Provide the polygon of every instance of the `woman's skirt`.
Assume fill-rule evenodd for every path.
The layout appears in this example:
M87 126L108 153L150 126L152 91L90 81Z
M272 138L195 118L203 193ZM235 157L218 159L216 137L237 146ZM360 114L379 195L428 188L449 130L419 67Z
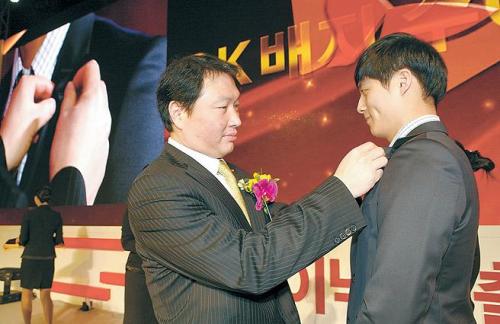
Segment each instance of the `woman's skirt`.
M51 288L53 280L54 272L54 259L40 260L23 258L21 265L21 287L28 289L46 289Z

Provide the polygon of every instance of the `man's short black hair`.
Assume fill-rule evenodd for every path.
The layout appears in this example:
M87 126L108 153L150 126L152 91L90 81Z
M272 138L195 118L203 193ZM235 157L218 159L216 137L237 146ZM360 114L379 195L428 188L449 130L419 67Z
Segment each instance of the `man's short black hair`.
M194 104L200 95L205 77L220 74L227 74L232 77L237 86L236 76L239 70L237 66L222 60L212 55L202 53L185 56L171 62L162 76L157 91L157 96L158 108L165 126L168 131L173 131L172 123L168 108L170 101L176 101L190 113Z
M426 97L432 97L435 105L443 98L446 92L447 82L447 69L445 64L438 52L429 44L409 34L403 33L395 33L386 36L378 40L367 48L361 55L357 63L355 74L355 81L358 88L361 81L365 78L370 78L380 81L382 85L387 86L395 72L401 69L406 68L410 70L418 80Z

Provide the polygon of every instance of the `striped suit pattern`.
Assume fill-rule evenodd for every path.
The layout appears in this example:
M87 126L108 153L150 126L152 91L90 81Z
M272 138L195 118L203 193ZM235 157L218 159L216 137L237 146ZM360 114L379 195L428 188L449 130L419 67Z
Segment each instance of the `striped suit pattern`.
M289 206L276 203L271 206L272 223L264 213L255 210L253 198L248 194L243 194L253 228L248 223L238 204L220 182L207 170L192 158L167 143L164 152L142 172L134 182L129 193L128 203L130 224L136 238L136 249L142 258L148 287L158 321L162 323L299 323L300 319L287 282L288 278L329 251L365 225L360 209L349 191L339 179L332 176L311 193ZM231 165L238 180L246 176L242 171Z

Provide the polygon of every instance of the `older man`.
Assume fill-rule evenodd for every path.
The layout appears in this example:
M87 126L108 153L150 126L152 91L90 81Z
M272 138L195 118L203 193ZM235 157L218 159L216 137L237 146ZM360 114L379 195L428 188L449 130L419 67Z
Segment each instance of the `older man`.
M237 67L209 55L200 54L185 57L171 63L162 78L157 93L160 112L171 137L162 154L141 173L131 188L128 201L130 224L136 238L136 249L143 259L143 265L156 316L160 323L296 323L300 321L287 281L288 278L326 253L365 225L355 198L367 192L382 175L381 169L387 162L383 150L369 142L351 151L343 160L334 174L311 193L290 206L278 205L271 206L272 221L264 212L255 210L252 196L235 188L237 179L248 177L234 165L228 166L223 158L233 150L238 128L241 124L238 110L240 93L235 83Z

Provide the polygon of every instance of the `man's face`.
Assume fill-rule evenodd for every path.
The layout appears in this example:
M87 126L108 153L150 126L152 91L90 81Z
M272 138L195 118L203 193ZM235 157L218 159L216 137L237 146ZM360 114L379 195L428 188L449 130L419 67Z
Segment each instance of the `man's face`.
M190 148L215 158L222 158L233 151L237 133L237 129L241 124L238 108L239 104L239 92L231 76L222 73L211 76L205 77L202 89L199 96L194 105L190 115L185 112L184 121L182 128L184 144Z
M368 78L364 78L359 85L360 96L357 108L358 113L362 114L373 136L386 139L390 142L399 129L398 115L402 111L398 109L399 105L399 89L394 77L387 88L382 85L380 81Z

